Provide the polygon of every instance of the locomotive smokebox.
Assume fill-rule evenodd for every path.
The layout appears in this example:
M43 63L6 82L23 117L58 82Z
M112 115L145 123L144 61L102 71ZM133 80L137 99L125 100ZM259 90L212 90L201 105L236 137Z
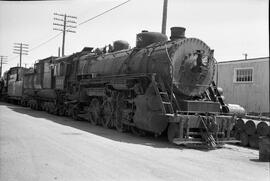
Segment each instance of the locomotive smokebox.
M171 34L170 38L173 42L173 40L186 38L185 36L185 32L186 28L182 27L171 27Z

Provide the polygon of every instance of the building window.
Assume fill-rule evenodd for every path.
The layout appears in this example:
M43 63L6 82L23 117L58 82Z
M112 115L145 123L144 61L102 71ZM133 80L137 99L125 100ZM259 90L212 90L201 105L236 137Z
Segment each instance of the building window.
M234 82L239 83L244 83L253 82L253 68L237 68L236 70L235 68L234 75Z

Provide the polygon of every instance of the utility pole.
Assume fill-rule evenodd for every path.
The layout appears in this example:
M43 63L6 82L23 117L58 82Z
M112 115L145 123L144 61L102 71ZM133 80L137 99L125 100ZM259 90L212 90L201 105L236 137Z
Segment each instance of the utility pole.
M166 28L167 16L167 12L168 0L164 0L163 7L163 12L162 25L162 29L161 33L164 34L166 34Z
M60 47L58 47L58 57L60 57Z
M76 28L76 25L74 27L74 23L75 25L76 23L77 22L73 20L78 18L77 17L64 14L54 13L54 14L56 17L53 19L59 23L53 23L53 25L60 27L62 28L58 29L60 28L53 28L53 30L55 30L63 32L62 47L62 56L64 56L65 46L65 38L66 32L77 33L74 31L70 29L75 28ZM58 18L59 17L61 18Z
M1 64L0 71L0 77L2 77L2 70L3 64L7 64L6 60L7 56L2 56L1 54L0 59L0 66Z
M28 55L28 50L29 52L28 48L29 50L29 46L28 44L20 43L14 43L13 52L15 54L19 54L20 56L20 60L19 67L21 67L22 61L22 55Z

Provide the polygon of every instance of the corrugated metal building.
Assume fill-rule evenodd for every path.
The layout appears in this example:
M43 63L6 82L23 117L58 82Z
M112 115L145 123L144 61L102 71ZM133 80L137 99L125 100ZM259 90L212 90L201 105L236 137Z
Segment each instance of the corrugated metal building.
M216 73L216 81L219 87L223 88L226 103L238 104L244 107L248 113L269 113L269 57L261 57L263 58L258 58L242 60L235 60L231 61L219 62Z

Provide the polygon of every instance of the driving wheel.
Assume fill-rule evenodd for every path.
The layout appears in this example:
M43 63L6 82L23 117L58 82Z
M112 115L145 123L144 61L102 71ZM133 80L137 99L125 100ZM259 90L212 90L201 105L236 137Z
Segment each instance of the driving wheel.
M93 98L95 99L92 99L89 109L89 120L91 123L91 124L95 125L99 124L100 118L100 103L98 99L97 98Z
M168 127L167 134L167 135L169 142L173 143L173 139L179 137L179 124L175 123L170 123Z
M112 121L113 123L113 110L112 103L109 101L105 101L103 105L103 117L101 122L102 122L103 127L108 128L112 128L113 126Z

